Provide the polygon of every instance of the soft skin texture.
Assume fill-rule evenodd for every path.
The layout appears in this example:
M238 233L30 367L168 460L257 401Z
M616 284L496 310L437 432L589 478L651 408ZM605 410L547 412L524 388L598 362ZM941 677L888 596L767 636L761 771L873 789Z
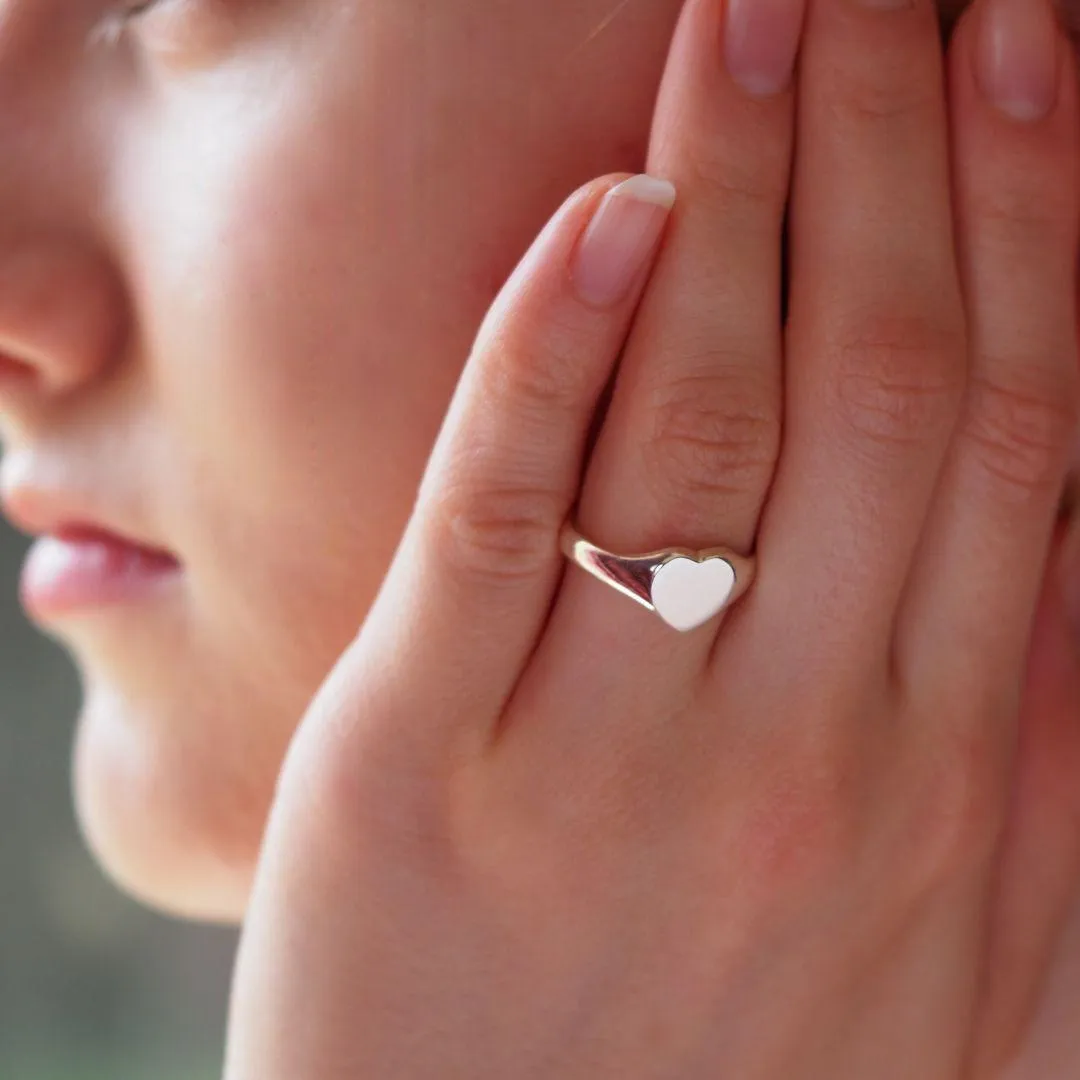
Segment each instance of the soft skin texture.
M142 537L176 553L184 572L155 602L48 625L74 653L86 687L75 756L78 810L90 844L121 885L150 903L186 916L240 918L282 754L304 707L369 608L411 509L420 475L481 317L522 252L567 192L595 175L639 168L679 1L547 0L542 6L514 0L366 0L348 5L319 0L165 0L123 24L120 4L8 0L0 8L0 334L5 492L11 500L40 487L83 489ZM27 299L44 282L51 300Z
M607 224L631 211L613 195L568 265L583 203L545 232L484 320L397 554L363 628L307 711L284 765L248 910L234 980L225 1073L229 1080L408 1076L413 1079L738 1077L744 1080L1002 1080L1002 1065L1029 1049L1032 1014L1061 946L1060 919L1080 894L1079 657L1058 616L1061 588L1043 589L1080 417L1076 271L1080 234L1080 88L1047 0L983 0L955 33L943 96L939 26L930 0L888 5L816 0L808 8L797 91L750 102L717 60L720 39L755 92L777 87L790 26L721 27L718 0L689 0L679 21L646 164L677 187L668 234L627 338L620 333L625 307L595 308L595 255ZM562 560L556 539L570 512L588 537L615 551L650 551L676 535L695 548L722 537L740 552L756 541L759 576L722 625L680 636ZM603 426L586 460L587 431L615 359L619 370ZM788 322L781 338L781 239L788 208ZM1024 1080L1076 1077L1077 1052ZM750 0L741 9L758 17L774 5ZM1075 1016L1076 993L1054 1004Z
M184 578L155 605L66 621L55 629L74 652L87 689L76 754L79 813L96 853L123 886L156 905L202 917L239 917L283 748L311 695L364 617L411 508L419 477L480 319L521 253L566 193L589 178L643 159L652 105L679 4L638 4L601 30L609 0L555 0L538 8L514 0L428 4L388 0L342 5L305 0L267 6L210 0L171 0L129 22L119 37L97 32L120 13L99 5L15 2L0 13L3 281L0 339L10 357L38 366L35 382L9 374L4 386L7 492L39 483L87 485L183 560ZM14 303L18 248L50 261L49 277L63 290L63 324Z

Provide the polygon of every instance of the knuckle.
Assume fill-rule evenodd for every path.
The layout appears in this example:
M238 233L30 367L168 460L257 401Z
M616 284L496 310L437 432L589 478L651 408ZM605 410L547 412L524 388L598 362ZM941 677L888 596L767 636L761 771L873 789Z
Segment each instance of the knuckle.
M718 137L709 130L688 136L682 150L684 164L689 173L687 186L720 202L732 212L760 209L774 211L787 200L789 188L789 177L780 154L762 154L762 144L757 145L757 153L741 155L733 151L730 141Z
M580 404L586 391L587 374L593 367L582 360L596 345L585 329L572 317L548 311L543 314L519 316L513 323L493 330L485 346L497 351L498 361L488 366L486 372L487 390L492 398L525 415L557 416Z
M917 796L903 801L902 838L893 850L906 882L910 897L915 903L985 868L999 841L1004 812L1002 760L990 736L977 734L990 730L984 714L979 721L964 725L965 736L954 733L945 748L939 747L933 761L914 768L914 779L906 788Z
M1004 250L1027 248L1037 245L1050 251L1058 249L1065 234L1063 224L1074 211L1072 204L1063 202L1060 193L1045 186L1018 180L1010 184L1004 184L982 195L975 204L975 216L988 241L995 246Z
M858 858L860 825L844 777L825 771L809 781L805 775L797 781L768 787L758 795L740 826L741 846L738 862L750 890L766 906L800 904L834 895L848 880Z
M652 419L650 435L644 443L645 466L650 482L669 500L673 497L700 508L703 499L738 497L760 499L770 480L779 452L781 425L776 392L759 378L712 373L685 377L655 392L650 405ZM751 371L751 366L737 360L734 365ZM721 368L725 364L709 364Z
M1075 378L1035 378L1030 363L1007 360L982 364L971 380L969 412L961 433L973 450L976 463L1008 496L1015 496L1020 503L1059 487L1061 470L1067 458L1080 417L1080 395ZM990 371L1012 373L1009 378L1001 374L991 375Z
M833 345L836 400L840 419L862 438L889 448L913 445L941 431L944 425L954 422L963 394L965 352L962 330L923 318L879 317L838 338Z
M293 821L305 833L304 851L324 870L354 869L360 848L401 859L408 852L430 858L437 846L451 843L449 818L439 812L444 802L441 778L427 773L424 784L415 783L413 763L405 766L399 740L389 737L386 724L372 723L373 712L356 703L361 697L353 686L338 691L329 705L329 715L316 714L317 726L308 717L292 740L278 778L276 800L289 807ZM406 801L410 812L401 812Z
M534 578L552 565L557 553L557 532L563 516L565 500L555 492L529 487L523 484L489 482L483 485L463 484L447 489L430 509L433 532L430 541L450 572L459 578L491 584L512 584Z
M833 121L844 127L876 127L883 122L890 126L901 120L920 118L931 113L938 105L937 99L928 89L931 83L911 77L911 72L884 67L871 73L850 74L844 88L836 92L829 106Z

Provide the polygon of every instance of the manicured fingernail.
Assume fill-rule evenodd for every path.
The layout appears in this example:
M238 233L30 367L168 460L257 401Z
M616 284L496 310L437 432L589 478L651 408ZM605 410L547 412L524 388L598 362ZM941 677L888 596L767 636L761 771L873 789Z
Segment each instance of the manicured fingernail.
M733 79L750 95L764 97L776 95L788 88L792 81L799 49L805 5L804 0L727 0L724 48L727 67Z
M578 246L572 271L572 278L578 296L587 303L601 307L612 306L625 299L636 278L654 251L676 197L675 188L671 183L642 174L631 178L611 189L603 199Z
M1034 122L1046 118L1057 105L1060 83L1061 36L1057 17L1050 0L985 0L978 42L977 74L984 93L990 102L1012 119L1024 122Z

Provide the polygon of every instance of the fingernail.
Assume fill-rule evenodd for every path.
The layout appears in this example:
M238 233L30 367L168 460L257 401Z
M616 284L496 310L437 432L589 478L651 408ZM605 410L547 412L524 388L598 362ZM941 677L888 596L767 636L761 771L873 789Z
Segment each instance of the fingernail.
M1012 119L1024 122L1034 122L1046 118L1056 106L1059 94L1061 45L1059 23L1049 0L987 0L983 11L978 46L978 78L984 93L991 103Z
M625 299L636 278L654 251L676 197L672 183L642 174L631 178L611 189L603 199L579 244L572 271L572 278L577 295L588 304L600 307L612 306Z
M727 0L724 48L726 64L733 79L747 92L756 97L772 96L783 92L792 83L801 37L805 0Z

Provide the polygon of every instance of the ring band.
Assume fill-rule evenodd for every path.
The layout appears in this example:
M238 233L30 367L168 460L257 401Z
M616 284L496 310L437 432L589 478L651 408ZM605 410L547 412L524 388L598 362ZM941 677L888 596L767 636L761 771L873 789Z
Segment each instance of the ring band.
M561 529L560 547L568 558L596 578L659 615L670 627L683 632L695 629L733 605L750 588L756 572L756 558L739 555L722 546L697 551L681 547L673 547L638 555L618 555L598 547L583 536L570 519Z

